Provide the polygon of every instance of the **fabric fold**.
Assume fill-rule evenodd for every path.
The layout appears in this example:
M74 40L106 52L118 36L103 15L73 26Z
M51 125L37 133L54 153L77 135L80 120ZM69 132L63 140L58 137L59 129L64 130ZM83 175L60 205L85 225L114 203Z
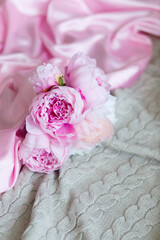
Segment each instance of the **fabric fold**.
M18 149L21 141L20 140L16 135L16 129L14 130L0 130L0 167L1 171L0 176L0 193L3 192L4 192L12 188L14 185L17 179L21 167L21 163L18 157Z

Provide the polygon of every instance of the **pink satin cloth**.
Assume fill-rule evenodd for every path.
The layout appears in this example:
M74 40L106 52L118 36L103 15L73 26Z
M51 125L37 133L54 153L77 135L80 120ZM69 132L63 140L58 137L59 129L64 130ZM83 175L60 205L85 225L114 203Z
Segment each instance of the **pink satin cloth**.
M18 159L18 150L20 142L20 140L17 136L16 138L16 130L10 129L12 130L6 130L6 129L0 131L0 148L1 146L0 153L0 192L4 192L4 191L8 190L13 187L15 183L20 170L21 164L21 163Z
M107 73L109 81L113 89L129 86L140 76L145 69L152 55L152 43L150 37L152 35L160 37L160 0L67 0L12 0L8 1L0 0L0 172L0 193L9 190L14 184L18 176L21 164L18 159L17 154L20 140L16 135L17 126L23 122L34 94L32 88L26 79L32 70L39 64L50 61L60 67L66 64L68 59L72 57L76 52L81 51L97 60L97 64Z

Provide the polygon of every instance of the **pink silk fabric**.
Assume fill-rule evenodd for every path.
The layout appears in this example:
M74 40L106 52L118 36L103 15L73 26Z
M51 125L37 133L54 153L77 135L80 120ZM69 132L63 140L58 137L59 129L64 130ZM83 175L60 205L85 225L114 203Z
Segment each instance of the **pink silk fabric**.
M160 37L160 0L56 0L25 0L21 1L17 0L0 0L0 172L0 193L8 190L13 186L18 176L21 164L18 159L17 154L20 140L16 135L16 128L23 122L34 94L32 88L26 79L32 70L39 64L50 61L60 67L65 64L71 56L80 50L91 57L96 58L98 64L108 75L108 79L113 89L129 86L140 76L145 69L152 55L152 43L150 37L152 35Z
M0 131L0 145L1 149L0 150L0 192L4 192L4 191L8 190L13 187L15 183L20 170L21 164L19 160L18 159L18 150L20 142L20 139L16 137L16 130L10 129L12 130L6 130L6 129Z

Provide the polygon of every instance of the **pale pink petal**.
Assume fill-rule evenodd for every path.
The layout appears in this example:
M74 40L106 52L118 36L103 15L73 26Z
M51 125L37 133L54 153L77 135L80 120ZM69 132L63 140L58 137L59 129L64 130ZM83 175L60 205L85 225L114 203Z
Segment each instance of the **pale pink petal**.
M56 131L55 134L56 138L59 140L60 144L64 145L66 146L74 143L77 139L77 134L74 128L71 124L64 124L61 128Z
M39 135L43 134L43 132L41 128L39 128L41 127L37 125L39 124L35 124L33 120L31 115L28 115L26 118L26 128L27 132L32 133L30 134L35 134Z

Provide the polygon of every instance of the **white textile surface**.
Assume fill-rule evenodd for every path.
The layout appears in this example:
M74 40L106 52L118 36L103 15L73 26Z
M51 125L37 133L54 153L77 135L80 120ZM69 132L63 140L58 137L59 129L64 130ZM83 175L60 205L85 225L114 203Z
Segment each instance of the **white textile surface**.
M136 240L140 239L151 240L158 240L160 235L160 42L155 44L155 51L154 56L146 71L141 78L130 88L116 90L115 95L117 96L116 113L118 120L115 127L115 134L111 141L107 143L103 143L97 147L89 154L82 156L77 155L70 158L60 171L50 175L32 173L27 168L23 168L15 187L8 192L0 195L0 240L79 240Z

